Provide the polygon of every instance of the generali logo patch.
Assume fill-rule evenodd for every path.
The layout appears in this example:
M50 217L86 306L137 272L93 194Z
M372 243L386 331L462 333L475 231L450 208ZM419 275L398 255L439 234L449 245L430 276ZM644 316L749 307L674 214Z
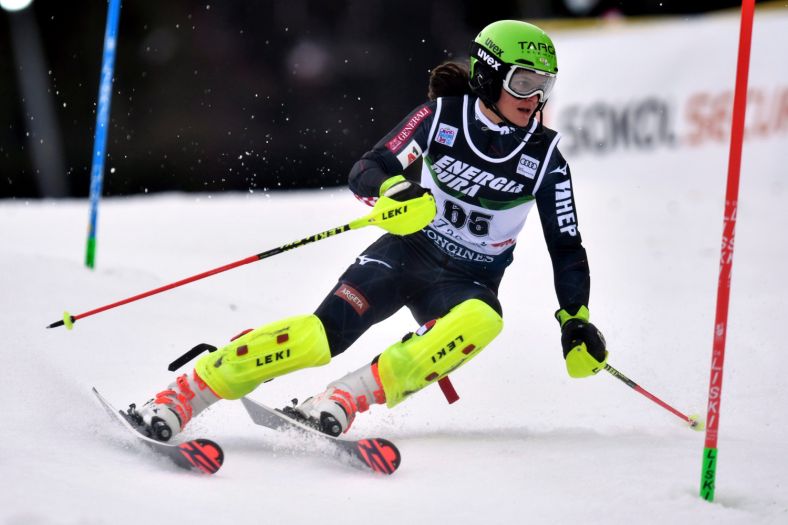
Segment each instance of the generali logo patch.
M421 122L432 113L431 109L428 107L423 107L415 112L411 117L396 134L393 138L385 144L388 150L395 154L401 150L411 137Z
M339 297L351 305L359 316L363 315L369 307L369 303L365 297L359 292L349 285L344 282L334 293L334 295Z

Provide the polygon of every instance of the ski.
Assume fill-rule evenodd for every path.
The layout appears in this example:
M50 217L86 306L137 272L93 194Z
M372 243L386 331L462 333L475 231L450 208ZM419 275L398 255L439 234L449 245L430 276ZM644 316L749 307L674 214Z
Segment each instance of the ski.
M129 420L128 415L114 407L93 387L92 389L98 400L111 417L159 455L167 457L177 466L187 470L208 474L214 474L221 468L224 458L223 451L218 444L210 440L201 438L187 441L179 444L166 443L152 439L141 433Z
M290 429L295 429L308 435L317 437L333 444L340 453L340 457L350 457L355 464L379 474L392 475L400 465L401 459L400 452L394 444L384 438L373 438L354 440L328 435L287 416L281 411L244 397L241 401L254 423L275 430L284 431Z

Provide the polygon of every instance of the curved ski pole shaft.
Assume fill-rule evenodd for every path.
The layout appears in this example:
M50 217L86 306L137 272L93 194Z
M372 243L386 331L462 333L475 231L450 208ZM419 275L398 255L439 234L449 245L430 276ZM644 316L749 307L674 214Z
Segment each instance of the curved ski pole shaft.
M189 283L279 254L284 252L343 233L349 230L358 229L372 225L378 226L390 216L391 212L388 208L396 208L400 204L395 202L382 207L376 206L371 213L341 226L333 228L242 259L148 291L75 315L65 312L62 319L50 324L45 328L53 328L65 325L70 331L76 321L105 311L114 308L182 286Z
M666 403L641 387L636 383L610 365L611 364L605 364L605 370L631 388L685 421L694 429L699 429L699 421L697 416L688 416L679 411Z

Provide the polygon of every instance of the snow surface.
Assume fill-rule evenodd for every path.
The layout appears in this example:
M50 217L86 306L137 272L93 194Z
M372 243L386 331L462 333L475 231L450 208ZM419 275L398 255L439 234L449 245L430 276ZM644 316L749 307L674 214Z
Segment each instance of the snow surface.
M168 362L199 341L220 344L242 329L313 309L357 253L380 233L370 228L351 232L78 321L73 331L43 329L67 308L74 315L344 223L367 212L346 190L244 195L163 195L104 200L96 271L81 265L87 207L82 201L0 202L0 294L4 347L1 387L4 453L1 457L0 522L5 524L270 523L573 523L787 523L788 515L784 357L779 346L788 285L779 274L787 257L785 183L774 174L756 172L742 187L721 420L716 503L710 504L698 498L703 435L607 374L576 381L566 376L560 349L549 263L536 217L531 217L501 291L507 325L500 337L475 360L452 375L462 399L449 407L437 388L429 388L391 411L379 406L357 419L352 436L379 435L395 440L403 454L403 465L393 477L375 476L336 462L310 442L289 439L251 423L239 402L220 402L191 424L184 436L213 438L224 446L227 462L215 477L184 473L139 448L100 408L89 389L94 385L119 406L144 400L169 382ZM722 208L722 184L703 192L659 188L657 172L626 180L600 174L603 164L585 160L576 171L576 191L593 272L592 317L608 337L612 365L681 411L705 413ZM318 391L331 380L363 364L416 325L404 311L362 336L355 346L327 366L282 377L258 389L251 397L276 406Z

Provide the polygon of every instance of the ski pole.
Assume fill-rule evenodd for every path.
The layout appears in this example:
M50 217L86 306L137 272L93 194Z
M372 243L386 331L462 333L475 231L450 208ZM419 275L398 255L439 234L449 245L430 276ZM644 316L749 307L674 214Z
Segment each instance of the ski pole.
M680 418L689 424L691 429L699 431L704 429L704 425L697 415L688 416L677 410L655 396L641 387L636 383L610 365L605 363L605 370L618 379L636 391Z
M393 222L393 218L408 212L408 206L413 212L414 208L435 206L434 199L431 194L426 194L419 198L409 201L407 205L389 198L380 198L371 213L343 225L322 232L242 259L151 290L80 314L72 315L65 311L62 319L50 324L45 328L52 328L63 326L70 330L77 320L97 314L198 280L248 264L315 242L352 230L372 225L376 225L394 233L401 234L414 233Z

